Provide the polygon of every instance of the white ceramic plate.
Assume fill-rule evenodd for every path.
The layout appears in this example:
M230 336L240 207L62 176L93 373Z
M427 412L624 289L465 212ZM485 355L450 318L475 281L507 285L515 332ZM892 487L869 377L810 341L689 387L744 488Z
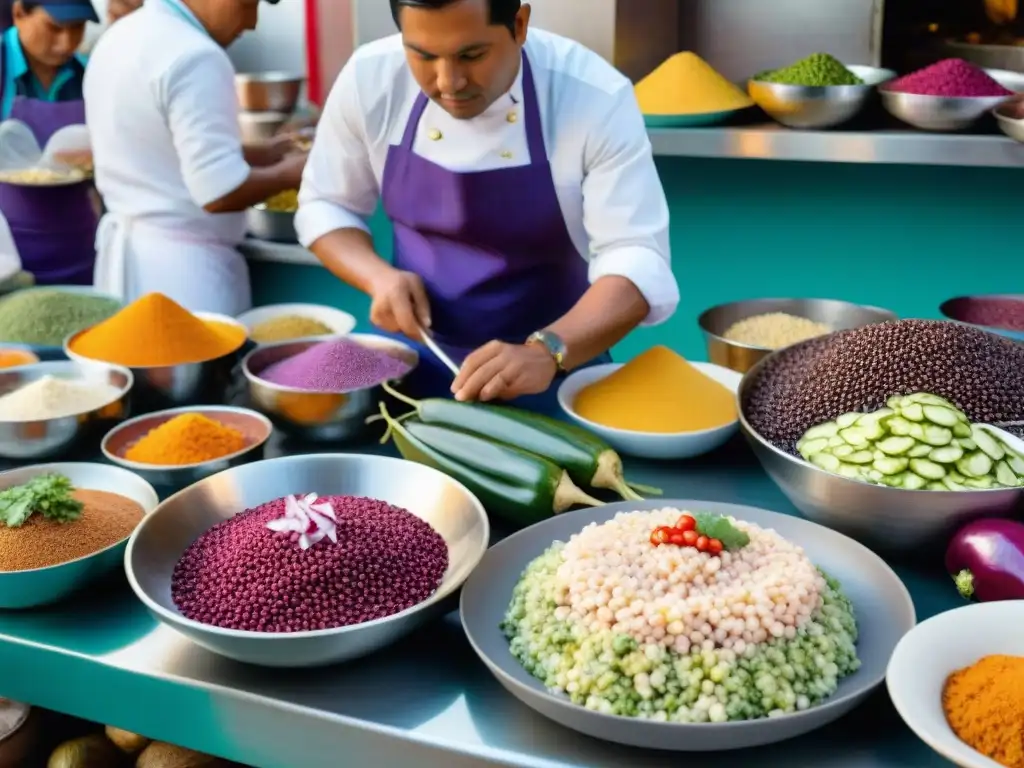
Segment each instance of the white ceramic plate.
M942 756L963 768L1000 768L999 764L974 750L958 738L947 723L941 704L941 695L946 680L952 672L970 666L984 656L998 654L1024 656L1024 600L972 604L937 615L921 623L903 637L896 647L889 662L886 677L889 694L897 711L915 734Z
M573 404L579 392L585 387L608 376L623 366L617 362L581 369L569 375L559 387L558 398L560 406L567 415L581 426L601 437L620 453L638 457L657 459L679 459L690 458L710 452L727 442L737 431L738 417L728 424L716 428L682 433L662 433L636 432L606 427L579 416L573 409ZM696 369L723 385L734 393L738 392L742 374L714 364L702 362L690 362Z
M292 315L300 316L315 320L322 323L332 329L331 335L346 335L352 331L356 324L356 319L350 314L344 311L323 305L300 303L287 303L271 305L255 308L241 314L236 318L251 332L256 325L281 316Z

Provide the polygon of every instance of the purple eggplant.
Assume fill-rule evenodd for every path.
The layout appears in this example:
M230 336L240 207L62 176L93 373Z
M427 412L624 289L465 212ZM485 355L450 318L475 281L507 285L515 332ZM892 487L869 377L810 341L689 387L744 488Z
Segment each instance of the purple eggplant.
M965 598L984 602L1004 600L1024 599L1024 524L1004 519L985 519L970 523L956 533L948 546L945 558L945 568L955 582L958 592Z

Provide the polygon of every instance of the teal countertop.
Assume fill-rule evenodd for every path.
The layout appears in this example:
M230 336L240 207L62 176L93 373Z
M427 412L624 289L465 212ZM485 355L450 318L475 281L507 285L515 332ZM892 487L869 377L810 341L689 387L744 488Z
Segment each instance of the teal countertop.
M653 768L678 763L686 757L625 748L584 737L544 720L504 691L472 653L454 613L392 647L350 665L299 671L258 669L217 657L156 623L129 590L121 573L102 587L51 608L0 614L0 695L134 731L261 768L335 768L340 764L355 766L446 768L498 765L535 768ZM950 765L917 739L900 721L882 689L854 713L826 729L767 749L700 755L703 768L929 768ZM666 499L712 500L746 504L796 515L795 510L762 471L739 438L715 454L687 463L626 462L631 479L664 488ZM923 563L894 565L913 595L919 620L961 604L936 555ZM299 452L305 448L275 440L268 456Z

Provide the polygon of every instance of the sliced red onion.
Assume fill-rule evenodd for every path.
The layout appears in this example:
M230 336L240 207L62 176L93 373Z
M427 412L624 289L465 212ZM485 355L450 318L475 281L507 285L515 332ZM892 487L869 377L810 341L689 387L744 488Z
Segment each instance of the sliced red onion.
M308 494L303 497L289 496L285 498L284 513L281 517L267 522L265 527L276 532L293 532L299 534L298 544L302 550L308 549L325 538L329 538L333 543L337 543L337 517L331 505L326 502L317 503L317 494Z

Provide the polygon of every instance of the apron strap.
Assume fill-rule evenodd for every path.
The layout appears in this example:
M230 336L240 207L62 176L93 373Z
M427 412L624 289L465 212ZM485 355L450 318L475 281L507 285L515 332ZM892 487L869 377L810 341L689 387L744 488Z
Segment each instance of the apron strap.
M411 152L414 146L415 136L419 123L427 105L428 100L426 95L421 89L415 101L409 118L406 124L404 132L401 146L405 149Z
M532 70L529 60L524 49L522 58L523 74L523 109L525 113L527 146L530 154L531 163L546 162L547 155L538 100Z

